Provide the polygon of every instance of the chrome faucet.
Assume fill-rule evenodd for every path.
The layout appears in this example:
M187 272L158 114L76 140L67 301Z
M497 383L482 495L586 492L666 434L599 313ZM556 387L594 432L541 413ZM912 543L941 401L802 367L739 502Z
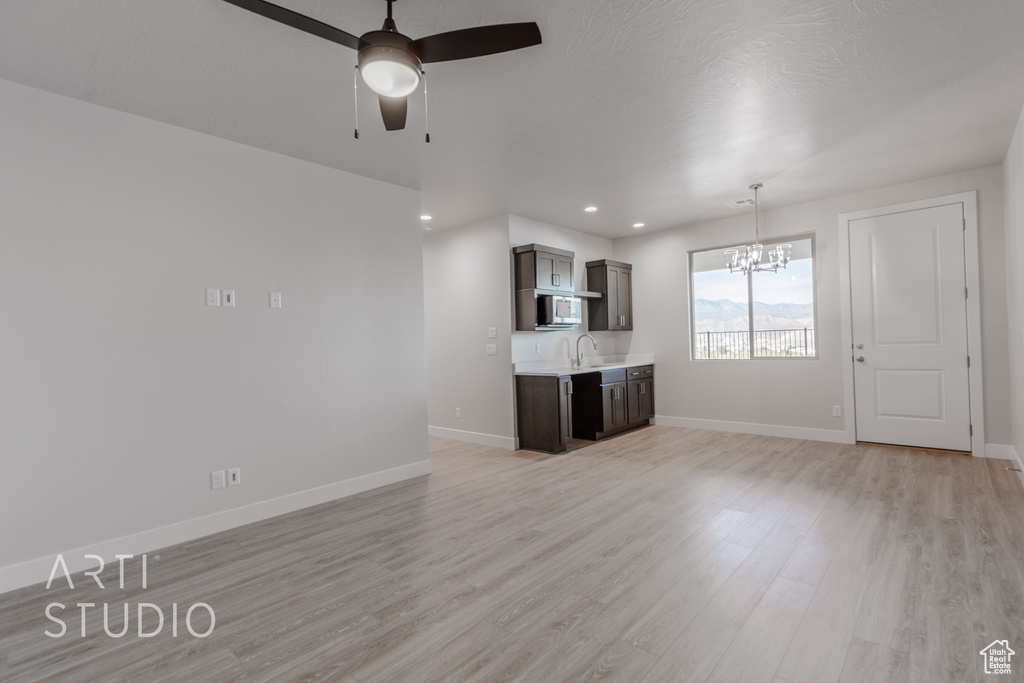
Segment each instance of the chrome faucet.
M584 357L583 353L580 349L579 344L581 340L585 337L590 338L593 344L594 350L597 350L598 346L596 340L589 334L584 333L578 338L576 348L577 346L576 367L581 369Z

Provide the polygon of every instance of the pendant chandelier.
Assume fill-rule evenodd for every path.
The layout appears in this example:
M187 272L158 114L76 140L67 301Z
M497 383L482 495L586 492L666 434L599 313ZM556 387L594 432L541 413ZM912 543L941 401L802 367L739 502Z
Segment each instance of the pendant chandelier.
M791 244L779 244L768 252L769 263L762 265L761 261L763 248L759 241L758 208L758 190L764 185L757 183L748 187L754 191L755 219L755 243L739 248L728 249L724 252L727 258L726 264L732 273L738 271L744 274L755 272L776 272L780 268L785 269L790 257Z

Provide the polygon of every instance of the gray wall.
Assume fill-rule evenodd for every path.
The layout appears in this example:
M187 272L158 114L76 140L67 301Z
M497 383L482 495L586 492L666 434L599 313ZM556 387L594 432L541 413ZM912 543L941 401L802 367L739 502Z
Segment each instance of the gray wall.
M471 225L426 235L423 242L424 286L426 314L426 344L428 359L428 420L432 434L513 448L514 417L510 346L511 324L510 263L508 251L508 215L501 215ZM494 356L486 355L487 344L496 344L498 353ZM488 338L489 327L496 327L496 339ZM455 408L461 408L461 417L456 417Z
M4 519L0 569L44 557L43 582L56 554L192 520L217 520L188 527L199 534L283 508L279 498L386 471L391 479L426 470L426 396L419 193L0 80L0 232L0 288L4 293L0 339L0 518ZM211 492L210 471L241 466L243 485ZM237 308L205 307L205 288L235 289ZM269 291L283 292L283 309L268 308Z
M1018 458L1024 458L1024 359L1024 277L1021 273L1020 258L1024 244L1024 113L1023 111L1004 162L1006 197L1006 246L1005 250L1009 360L1009 376L1011 384L1012 406L1011 421L1013 429L1012 444Z
M996 166L781 208L771 208L770 182L762 193L762 236L778 236L813 232L817 239L816 284L819 360L807 361L694 362L689 359L689 284L687 272L687 251L749 241L753 235L753 213L615 241L615 258L634 264L634 326L629 351L656 354L658 364L657 409L659 416L835 431L845 429L845 417L832 417L832 406L843 403L842 364L849 355L841 347L837 217L842 213L978 189L982 287L982 326L984 362L986 440L992 444L1010 443L1010 422L1003 221L1004 208L1002 166Z

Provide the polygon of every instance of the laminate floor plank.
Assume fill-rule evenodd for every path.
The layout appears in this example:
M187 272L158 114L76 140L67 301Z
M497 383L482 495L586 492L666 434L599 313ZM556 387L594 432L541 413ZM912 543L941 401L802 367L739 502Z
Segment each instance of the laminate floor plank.
M867 585L870 566L837 556L827 570L812 598L777 672L779 676L793 683L816 683L820 681L834 681L840 678Z
M900 683L909 680L908 666L909 653L896 651L869 641L854 637L851 642L840 678L840 683Z
M732 641L731 646L734 656L722 658L706 680L710 683L742 683L771 682L783 658L811 600L815 590L814 586L778 577L765 594L761 601Z
M557 455L509 451L430 437L431 474L148 553L148 588L132 565L121 589L116 565L101 572L102 589L81 572L47 590L40 584L0 596L0 681L336 681L340 683L495 681L554 683L574 681L883 682L982 681L980 649L999 638L1024 648L1024 485L1003 461L901 447L825 443L655 425ZM183 633L183 610L200 601L216 610L215 629L204 639ZM144 601L159 606L168 618L157 636L138 638L136 606ZM66 635L50 639L42 631L58 627L44 613L49 602L65 604ZM129 604L129 629L121 639L103 632L103 604L113 610L110 626L116 633ZM93 603L82 638L77 603ZM150 633L160 622L148 607L141 624ZM177 604L178 638L169 634L172 605ZM192 626L210 624L199 610Z
M642 680L642 683L703 683L722 657L728 655L739 629L700 614L693 620Z

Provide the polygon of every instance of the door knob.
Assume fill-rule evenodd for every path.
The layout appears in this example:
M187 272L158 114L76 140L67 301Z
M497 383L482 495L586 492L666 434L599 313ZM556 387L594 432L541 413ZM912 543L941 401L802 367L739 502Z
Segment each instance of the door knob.
M863 343L858 343L855 347L859 350L864 348L864 347Z
M856 359L857 362L863 363L865 360L863 356L858 356Z

